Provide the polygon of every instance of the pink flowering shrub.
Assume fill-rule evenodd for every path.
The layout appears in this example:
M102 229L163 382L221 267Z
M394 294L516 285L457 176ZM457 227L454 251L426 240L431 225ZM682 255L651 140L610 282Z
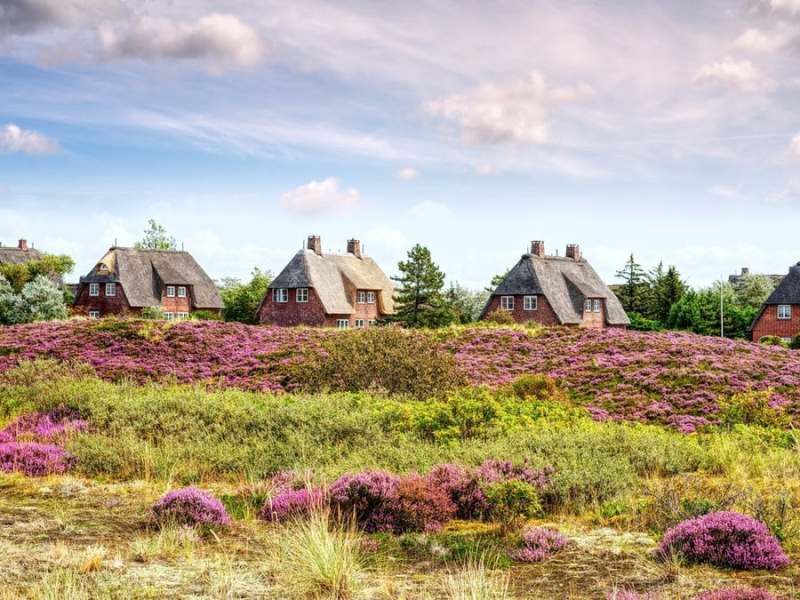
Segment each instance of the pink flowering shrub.
M788 566L789 559L782 549L779 542L764 524L740 513L721 511L684 521L666 532L657 550L657 555L664 558L674 555L678 555L691 562L698 562L738 569L762 569L773 570Z
M46 413L29 413L16 418L0 431L0 441L25 440L43 442L61 441L70 434L82 432L88 428L88 423L75 411L63 407Z
M321 507L326 499L321 489L310 489L304 488L299 490L287 489L268 499L259 513L259 517L264 520L276 522L283 522L295 518L307 516L316 508Z
M398 499L398 491L400 480L398 476L382 471L367 471L355 475L345 474L333 483L329 489L329 499L331 506L343 516L355 518L359 526L367 532L392 532L395 527L395 519L391 509Z
M480 488L480 483L474 472L460 465L447 463L435 467L426 475L429 482L446 493L455 507L457 517L463 519L472 519L479 518L488 513L490 507L484 491Z
M160 525L168 523L175 523L192 526L221 527L227 527L231 521L222 503L210 493L195 487L189 487L170 491L153 505L152 512L155 521Z
M515 561L531 563L539 562L551 556L567 546L569 540L557 531L553 529L542 527L531 527L524 530L522 536L522 546L510 555Z
M445 490L432 484L429 479L413 474L401 478L398 486L396 503L387 511L394 516L393 531L397 533L416 531L434 532L440 530L444 524L451 520L456 515L456 507L449 495Z
M29 476L40 476L65 473L74 463L74 458L61 447L50 444L44 444L33 442L21 442L11 441L0 444L0 471L7 472L17 471Z
M748 588L725 588L703 593L695 597L695 600L780 600L776 596L764 589Z

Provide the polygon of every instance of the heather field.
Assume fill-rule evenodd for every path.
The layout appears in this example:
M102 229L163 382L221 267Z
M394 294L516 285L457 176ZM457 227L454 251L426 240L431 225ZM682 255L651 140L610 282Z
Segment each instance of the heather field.
M795 429L800 356L784 349L689 335L488 327L409 332L391 328L344 332L278 329L203 322L78 321L0 328L0 598L287 598L407 600L451 599L764 600L800 598L800 448Z

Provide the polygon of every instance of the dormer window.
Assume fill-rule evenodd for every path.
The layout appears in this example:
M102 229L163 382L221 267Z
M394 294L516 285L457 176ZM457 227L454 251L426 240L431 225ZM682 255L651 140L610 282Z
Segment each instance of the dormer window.
M376 300L376 295L374 291L371 291L367 292L367 303L370 304L375 304Z
M592 312L599 313L601 310L601 304L600 299L587 299L585 302L585 312Z
M104 263L99 263L96 267L96 271L100 274L105 274L109 272L109 270L108 266Z
M187 288L184 286L179 286L177 289L177 294L179 298L185 298L187 294Z
M363 304L367 303L367 292L365 291L358 291L357 294L357 303L359 304Z
M166 296L170 298L174 298L176 295L176 287L174 286L167 286L166 289Z

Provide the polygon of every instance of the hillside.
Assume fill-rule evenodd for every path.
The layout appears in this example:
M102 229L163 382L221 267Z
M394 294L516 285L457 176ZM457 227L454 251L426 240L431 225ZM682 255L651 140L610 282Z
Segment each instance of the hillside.
M800 398L800 353L744 342L679 333L649 333L568 329L531 330L496 327L469 327L415 335L428 336L431 347L451 353L467 383L496 387L524 374L545 374L555 378L579 405L586 406L596 419L619 419L666 424L688 432L717 420L718 401L746 391L768 391L770 405L797 415ZM210 382L214 386L266 391L285 391L304 387L291 376L311 356L325 352L325 343L341 332L306 329L286 329L213 322L162 323L113 321L96 323L75 321L0 328L0 372L25 360L43 357L90 365L101 378L114 381L129 378L139 382L170 380L183 383ZM350 331L344 335L356 336L364 334Z

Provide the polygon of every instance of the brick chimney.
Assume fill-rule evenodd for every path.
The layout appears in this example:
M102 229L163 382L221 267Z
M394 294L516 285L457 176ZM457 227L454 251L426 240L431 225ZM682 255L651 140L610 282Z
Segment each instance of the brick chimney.
M565 256L574 260L578 262L581 258L581 252L579 244L568 244L566 248L566 252Z
M347 243L347 252L354 255L358 258L362 258L361 248L361 244L360 240L350 239Z
M27 240L23 239L20 239L18 243L18 249L25 251L29 250L28 249L28 245Z
M531 241L531 254L540 257L545 257L545 249L543 241Z
M321 238L317 235L308 236L307 249L312 250L317 254L321 256L322 254Z

